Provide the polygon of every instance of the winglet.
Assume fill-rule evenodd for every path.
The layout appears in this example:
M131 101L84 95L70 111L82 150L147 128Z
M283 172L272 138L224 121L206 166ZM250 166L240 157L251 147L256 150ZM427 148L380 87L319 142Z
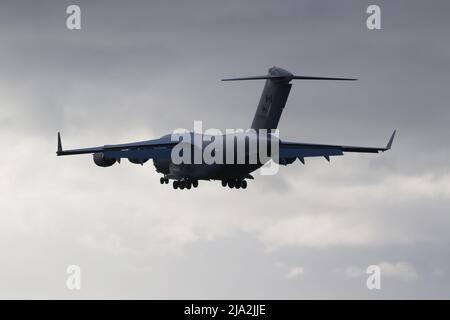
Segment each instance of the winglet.
M394 130L389 140L385 149L386 150L390 150L396 133L396 130Z
M61 154L63 150L62 151L62 146L60 132L58 132L57 147L57 155L60 155Z

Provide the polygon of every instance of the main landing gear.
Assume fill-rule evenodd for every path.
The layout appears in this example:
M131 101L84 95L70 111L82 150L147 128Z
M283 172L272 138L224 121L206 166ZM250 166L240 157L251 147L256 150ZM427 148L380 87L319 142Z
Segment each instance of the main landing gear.
M227 187L232 188L241 189L239 188L246 189L247 187L247 182L246 180L236 179L231 179L227 180L222 180L221 184L222 184L223 187L229 186Z
M182 190L186 188L187 190L191 189L191 187L196 188L198 187L198 180L175 180L173 183L173 187L174 189L178 189L178 188Z
M199 184L198 180L194 180L186 179L187 178L180 180L174 180L172 186L173 184L173 189L179 189L181 190L186 189L190 190L192 188L197 188ZM243 179L225 179L221 181L222 186L231 188L240 189L240 188L245 189L247 188L247 181ZM169 179L165 177L161 177L160 179L160 183L163 184L167 184L169 183Z

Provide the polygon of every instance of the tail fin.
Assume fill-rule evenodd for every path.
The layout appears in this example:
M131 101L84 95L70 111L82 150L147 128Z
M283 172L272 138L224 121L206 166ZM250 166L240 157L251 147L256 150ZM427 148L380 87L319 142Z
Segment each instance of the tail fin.
M357 79L345 78L313 77L309 76L295 76L288 71L277 67L273 67L268 70L268 75L262 76L243 77L237 78L222 79L222 81L251 80L258 80L265 79L266 81L253 121L251 128L256 130L261 129L276 129L278 125L282 112L286 104L292 84L289 82L294 79L305 80L355 80Z

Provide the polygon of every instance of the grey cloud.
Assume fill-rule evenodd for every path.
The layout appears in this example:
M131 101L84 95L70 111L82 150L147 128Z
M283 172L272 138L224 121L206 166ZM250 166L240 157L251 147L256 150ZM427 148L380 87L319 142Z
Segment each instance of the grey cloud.
M8 1L0 3L0 141L4 151L1 162L0 245L5 262L1 269L0 297L33 297L240 298L349 298L448 297L448 207L449 203L448 126L450 114L447 95L450 50L447 2L381 1L383 30L375 32L365 29L365 9L369 2L353 1L191 1L187 3L176 1L79 1L82 11L82 31L72 32L65 29L65 7L70 1ZM384 145L392 129L399 129L393 150L380 156L350 155L330 161L316 159L282 168L276 177L257 176L244 193L221 189L218 185L204 183L193 193L176 193L160 186L151 164L139 167L126 163L105 170L95 167L89 157L55 158L56 131L62 130L64 145L73 147L138 140L158 136L178 128L191 128L194 120L204 120L204 127L248 127L261 91L261 83L220 83L221 77L262 73L274 64L304 75L357 76L360 80L353 84L295 82L280 124L281 136L287 140L355 144ZM367 292L363 277L349 278L332 270L383 262L408 261L420 277L408 282L388 280L380 293ZM65 290L65 267L79 262L86 277L82 291L74 294ZM299 277L286 277L290 268L306 271Z

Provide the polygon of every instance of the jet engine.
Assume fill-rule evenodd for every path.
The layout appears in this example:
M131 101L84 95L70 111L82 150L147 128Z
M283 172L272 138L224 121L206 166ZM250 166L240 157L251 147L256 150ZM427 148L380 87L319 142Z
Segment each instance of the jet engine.
M282 165L287 165L292 163L298 158L293 157L295 158L283 158L279 159L278 163Z
M116 163L117 160L114 158L105 158L104 153L94 153L93 156L93 160L96 165L102 167L109 167Z

